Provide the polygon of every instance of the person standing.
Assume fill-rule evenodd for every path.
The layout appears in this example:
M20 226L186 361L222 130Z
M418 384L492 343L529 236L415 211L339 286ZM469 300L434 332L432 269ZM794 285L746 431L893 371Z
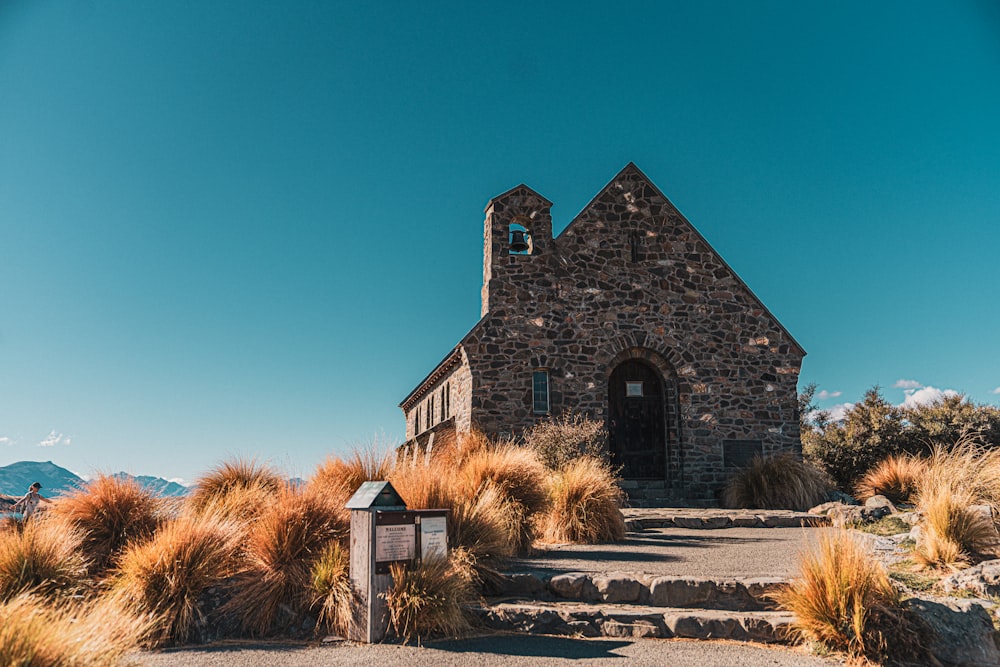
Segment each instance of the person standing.
M51 500L40 495L41 484L36 481L29 488L28 492L19 500L14 505L12 509L16 513L21 513L25 521L33 515L41 502L51 503Z

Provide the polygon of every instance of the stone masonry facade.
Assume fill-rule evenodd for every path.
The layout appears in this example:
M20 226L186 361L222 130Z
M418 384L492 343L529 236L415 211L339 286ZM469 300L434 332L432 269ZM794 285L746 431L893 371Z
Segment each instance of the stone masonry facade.
M488 434L517 434L540 420L569 411L609 420L609 377L624 362L643 364L662 380L664 461L661 485L676 497L711 500L732 474L754 454L799 453L797 382L804 350L697 231L635 165L629 164L586 206L558 237L553 238L549 201L523 184L491 200L486 207L481 320L401 404L406 419L408 440L442 427L464 432L476 426ZM511 230L523 230L530 243L526 252L511 251ZM538 386L532 382L539 372L547 376L545 411L539 411Z

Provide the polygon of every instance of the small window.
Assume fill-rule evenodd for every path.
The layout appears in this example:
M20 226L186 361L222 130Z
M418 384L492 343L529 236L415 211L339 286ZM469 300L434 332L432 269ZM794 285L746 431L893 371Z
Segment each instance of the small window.
M630 236L630 259L632 263L637 263L639 260L639 239L637 234L633 232Z
M643 381L626 381L626 397L644 397L643 388Z
M434 396L430 396L428 403L428 428L434 424L435 402Z
M414 433L417 434L421 432L421 410L419 406L415 409L414 426Z
M547 370L538 370L533 372L532 382L533 396L533 412L536 414L548 414L550 410L549 399L549 375Z
M449 407L450 409L450 383L446 383L442 391L442 420L447 420L450 416Z

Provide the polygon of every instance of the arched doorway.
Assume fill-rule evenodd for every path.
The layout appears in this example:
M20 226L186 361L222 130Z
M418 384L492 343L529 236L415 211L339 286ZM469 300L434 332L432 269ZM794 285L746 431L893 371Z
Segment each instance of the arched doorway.
M667 413L663 378L657 369L638 359L627 359L614 368L609 377L608 398L608 441L613 464L620 467L622 476L627 479L665 479L667 475Z

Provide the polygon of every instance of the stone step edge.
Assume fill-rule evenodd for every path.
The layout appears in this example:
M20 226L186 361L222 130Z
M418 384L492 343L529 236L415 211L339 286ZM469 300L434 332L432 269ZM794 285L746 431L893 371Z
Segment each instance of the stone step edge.
M500 603L496 605L478 605L467 608L489 629L528 634L564 635L590 637L649 638L681 638L707 640L719 640L723 639L763 643L794 644L797 640L793 628L794 616L785 612L744 612L740 613L699 609L656 608L624 605L600 607L560 604L553 605Z
M626 530L634 532L657 528L717 529L736 528L777 528L800 527L824 527L833 525L828 515L814 515L806 513L775 515L762 513L713 516L684 516L670 515L626 518L625 522Z
M764 611L775 609L774 595L788 584L786 579L774 577L727 579L646 575L633 573L603 573L572 572L543 577L533 573L506 573L499 576L487 592L493 597L548 598L593 603L615 603L641 604L658 607L697 608L708 608L732 611Z

